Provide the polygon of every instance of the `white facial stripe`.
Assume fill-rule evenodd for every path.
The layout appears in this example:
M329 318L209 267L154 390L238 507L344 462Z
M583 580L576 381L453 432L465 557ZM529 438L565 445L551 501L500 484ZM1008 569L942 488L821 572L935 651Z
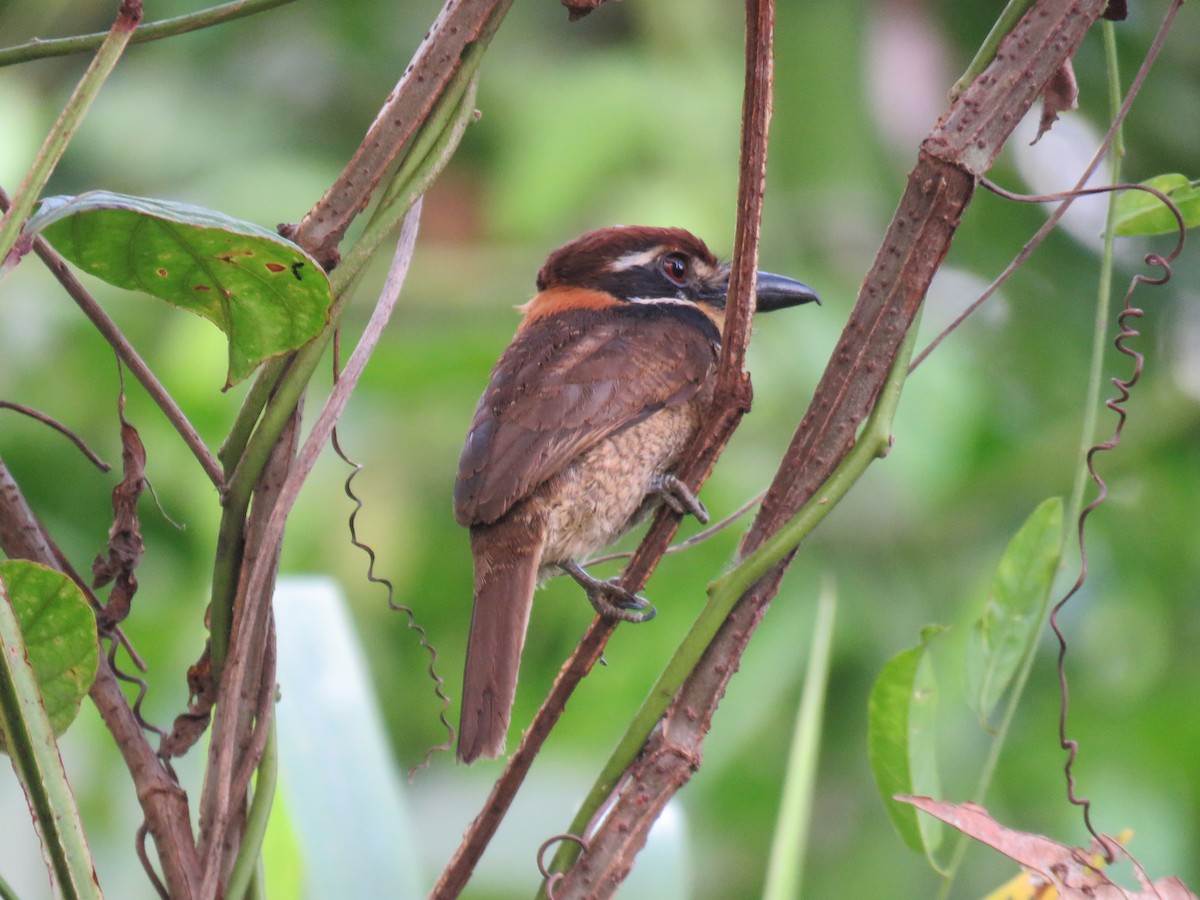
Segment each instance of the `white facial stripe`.
M670 304L682 306L691 306L695 308L696 304L690 301L672 297L651 298L645 298L639 297L637 298L628 298L626 302L641 304Z
M611 272L623 271L646 265L654 260L662 251L661 246L648 250L627 254L614 260L609 267Z

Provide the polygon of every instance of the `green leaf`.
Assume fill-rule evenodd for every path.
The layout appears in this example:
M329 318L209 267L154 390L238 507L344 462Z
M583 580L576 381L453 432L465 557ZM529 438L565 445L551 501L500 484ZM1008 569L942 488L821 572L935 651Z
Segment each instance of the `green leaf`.
M929 818L919 818L914 807L894 800L896 795L924 794L934 796L939 793L935 742L936 682L928 654L929 642L946 629L935 627L923 629L921 643L898 654L886 663L872 689L868 703L868 756L877 787L894 826L907 845L931 858L943 838L941 823Z
M267 229L205 209L177 203L96 191L75 196L46 199L26 228L29 234L41 231L63 256L94 276L119 287L144 292L212 321L229 339L227 387L247 377L265 359L297 349L319 334L327 323L332 300L329 280L319 265L298 246Z
M1176 218L1165 204L1157 197L1145 191L1135 190L1125 190L1116 201L1114 224L1114 233L1121 236L1152 235L1177 232L1178 227ZM1200 186L1181 174L1164 174L1141 183L1165 194L1178 208L1187 229L1200 225Z
M1063 501L1058 497L1045 500L1033 512L1011 540L998 565L982 615L972 626L967 638L965 669L967 701L986 729L988 720L1039 633L1044 605L1049 595L1062 553Z
M94 614L76 584L63 574L38 564L23 560L0 562L0 581L5 587L23 637L27 655L55 736L61 735L76 717L81 702L95 678L98 664L98 647ZM3 737L0 733L0 750L5 750Z
M53 726L40 690L47 659L61 661L71 654L44 651L44 641L27 644L22 633L27 628L37 638L43 627L47 619L68 621L67 636L77 634L71 615L59 616L60 610L82 599L77 591L62 590L58 582L64 576L36 564L21 560L0 564L0 733L25 796L55 893L66 900L102 900L94 863L71 788L61 759L55 733L63 727ZM97 662L94 623L92 629L92 672ZM67 645L76 642L68 636Z

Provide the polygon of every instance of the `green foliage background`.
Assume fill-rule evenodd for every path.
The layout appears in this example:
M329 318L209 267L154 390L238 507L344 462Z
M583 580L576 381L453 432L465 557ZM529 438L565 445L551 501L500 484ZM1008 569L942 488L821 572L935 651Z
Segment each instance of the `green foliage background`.
M987 743L960 700L961 647L1007 539L1042 498L1069 492L1076 461L1097 276L1097 219L1073 214L1078 230L1055 234L998 296L911 378L897 417L895 446L803 549L717 716L701 770L678 801L692 871L645 896L754 897L760 889L819 580L831 573L841 600L806 884L811 897L928 896L936 887L927 865L896 838L870 779L865 744L867 691L883 663L934 621L954 626L938 651L945 798L967 799ZM368 501L359 528L439 649L438 668L456 697L471 596L470 554L449 502L459 446L476 399L547 251L586 229L616 222L684 225L726 256L732 245L742 67L741 7L712 0L624 0L570 26L554 0L517 2L484 61L478 104L482 114L427 203L415 264L398 312L340 429L344 446L367 466L356 487ZM1070 638L1071 732L1083 745L1077 772L1101 830L1135 829L1133 850L1152 873L1200 883L1200 602L1200 317L1197 254L1189 247L1169 288L1139 293L1146 365L1122 448L1099 459L1113 496L1089 523L1090 581L1062 618ZM779 4L777 85L761 264L812 283L826 304L762 319L751 354L756 403L703 496L718 517L764 487L808 401L925 134L1002 3L849 2ZM437 2L326 4L304 0L263 16L128 51L49 187L54 195L100 188L195 203L266 225L298 220L335 177L438 10ZM561 828L733 550L737 529L664 563L648 588L660 614L650 626L621 628L539 759L522 819L507 825L471 897L529 896L535 845ZM186 703L183 668L199 654L217 518L216 494L159 412L132 386L128 412L149 448L148 474L164 509L183 529L142 503L147 552L128 632L150 665L149 716L165 725ZM116 366L106 346L32 258L10 278L0 312L0 397L32 405L67 423L112 462L119 461ZM422 650L364 575L365 560L346 541L343 466L326 459L303 494L285 541L285 572L332 572L350 596L400 767L443 739ZM90 285L215 448L231 422L243 387L221 394L226 350L220 334L202 321L89 280ZM81 569L105 544L112 484L64 441L24 418L0 417L0 452L48 527ZM1087 835L1064 795L1056 728L1058 690L1047 640L986 804L1005 823L1080 844ZM1200 176L1200 12L1187 7L1127 126L1125 176L1134 181L1172 170ZM64 749L109 896L147 896L131 847L136 811L130 781L88 705ZM1039 207L1012 205L981 192L970 208L922 324L929 336L975 295L1044 219ZM86 61L76 56L0 70L0 183L12 191ZM1034 149L1015 139L992 176L1015 189L1064 189L1075 176L1065 132L1105 127L1103 55L1095 33L1076 58L1083 107ZM430 884L499 768L457 768L445 753L413 785ZM513 722L524 724L591 615L573 585L554 582L538 595ZM113 3L0 0L0 43L108 28ZM46 889L18 792L0 777L0 867L29 898ZM1138 3L1117 31L1126 82L1143 56L1162 4ZM1014 873L995 854L972 849L955 896L979 896ZM1148 249L1166 250L1168 241L1120 243L1119 292ZM148 19L189 12L199 3L164 0L147 4ZM361 322L387 262L380 261L351 319ZM1129 363L1109 350L1109 374L1127 374Z

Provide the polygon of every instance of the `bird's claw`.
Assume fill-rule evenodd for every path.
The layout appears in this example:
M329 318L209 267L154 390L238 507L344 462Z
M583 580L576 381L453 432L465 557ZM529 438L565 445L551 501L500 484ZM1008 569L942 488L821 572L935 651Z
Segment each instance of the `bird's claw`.
M657 609L644 598L621 587L613 581L604 581L591 576L576 562L569 560L560 564L560 568L574 579L584 590L590 604L600 616L635 623L647 622L654 618Z
M598 581L592 586L584 586L589 601L598 614L604 617L635 623L648 622L656 616L656 608L643 597L628 591L609 581Z
M709 515L705 506L691 489L683 482L671 473L657 476L652 487L652 492L661 498L664 504L679 516L690 514L703 524L709 523Z

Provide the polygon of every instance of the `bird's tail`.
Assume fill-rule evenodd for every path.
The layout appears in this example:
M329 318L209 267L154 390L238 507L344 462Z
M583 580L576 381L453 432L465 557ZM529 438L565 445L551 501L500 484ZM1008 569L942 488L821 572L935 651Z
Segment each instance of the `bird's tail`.
M493 758L503 753L517 681L519 667L545 535L545 522L510 516L495 524L471 527L471 544L475 568L475 596L467 648L457 754L460 760L468 764L480 757Z

